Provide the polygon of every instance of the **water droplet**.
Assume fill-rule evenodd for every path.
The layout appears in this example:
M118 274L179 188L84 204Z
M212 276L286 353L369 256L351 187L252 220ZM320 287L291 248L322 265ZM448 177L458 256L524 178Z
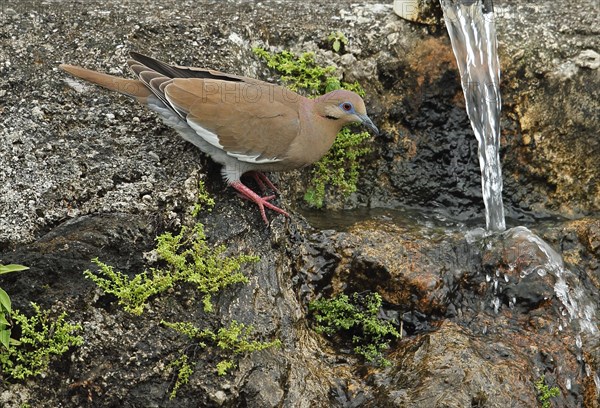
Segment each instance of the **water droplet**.
M500 306L501 303L499 298L498 297L494 297L493 301L492 299L492 304L494 308L494 312L497 314L499 310Z

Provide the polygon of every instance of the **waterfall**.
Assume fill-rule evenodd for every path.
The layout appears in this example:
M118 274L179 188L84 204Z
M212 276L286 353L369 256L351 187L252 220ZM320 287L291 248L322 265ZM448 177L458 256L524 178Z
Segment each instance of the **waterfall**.
M497 240L510 249L509 253L525 256L532 261L532 267L522 272L521 278L536 272L540 278L548 274L554 282L554 295L563 307L559 331L566 324L573 325L576 334L575 345L580 354L583 338L596 344L598 340L598 325L596 315L596 300L588 295L579 277L564 265L561 255L555 251L543 240L525 227L516 227L506 231L502 195L502 181L499 149L501 100L500 95L500 71L497 49L493 8L491 0L440 0L446 25L458 66L468 115L478 143L478 151L482 180L482 190L486 213L486 231L466 234L469 240L489 236ZM497 313L500 306L500 298L495 298L492 305ZM509 261L511 267L516 267L519 257ZM594 380L598 385L600 381L595 374Z
M505 221L502 197L502 177L499 150L501 100L500 95L500 69L498 59L493 8L491 0L440 0L444 15L445 23L449 34L459 70L469 118L478 143L478 151L482 180L482 190L485 208L486 226L487 231L505 231Z

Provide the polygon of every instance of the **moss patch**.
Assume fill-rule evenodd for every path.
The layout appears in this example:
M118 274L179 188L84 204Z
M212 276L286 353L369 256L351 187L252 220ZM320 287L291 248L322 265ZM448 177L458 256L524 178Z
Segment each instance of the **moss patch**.
M354 352L364 357L367 362L382 366L387 366L391 363L383 357L383 351L389 348L389 344L392 339L400 337L400 334L391 323L378 317L382 302L381 296L377 293L363 295L355 293L350 296L342 294L330 299L317 300L310 303L309 308L313 313L316 324L316 331L329 336L339 336L343 339L350 338L354 347Z
M158 235L156 251L160 259L166 261L166 268L152 268L136 275L132 279L97 259L92 260L100 268L96 273L86 270L84 275L93 281L106 293L114 295L127 312L137 315L142 313L150 298L166 291L182 281L195 285L200 292L204 294L203 301L204 311L212 311L211 296L224 288L234 284L247 282L247 278L241 271L242 264L258 261L258 257L249 255L225 256L226 247L222 245L212 249L206 241L206 237L203 224L198 223L190 230L184 226L176 236L169 232Z
M194 353L199 349L204 349L220 350L221 355L215 366L216 375L223 376L236 366L233 356L260 351L268 348L281 346L281 341L277 339L272 341L263 341L253 340L253 327L233 320L228 327L221 327L216 331L209 329L201 329L189 322L168 322L164 321L160 323L186 336L193 341L193 347L187 349ZM177 370L176 381L170 395L171 399L175 397L180 386L188 382L193 369L186 354L183 354L171 364Z
M0 353L0 365L2 369L0 377L21 380L31 376L39 375L47 369L52 356L59 356L65 353L69 348L83 343L83 337L73 334L81 329L81 325L66 322L67 313L63 313L56 318L51 318L49 310L42 310L36 303L31 303L35 314L29 317L14 309L11 314L15 327L20 333L15 343L9 348L4 348Z

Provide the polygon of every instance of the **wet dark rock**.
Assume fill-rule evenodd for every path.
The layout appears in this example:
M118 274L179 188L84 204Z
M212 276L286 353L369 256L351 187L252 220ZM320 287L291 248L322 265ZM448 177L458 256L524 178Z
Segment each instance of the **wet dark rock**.
M491 343L487 339L472 334L469 330L449 322L445 322L433 332L417 336L403 349L393 356L398 365L388 373L372 375L371 381L380 391L378 405L371 406L408 407L440 406L455 407L529 407L536 398L536 394L532 386L515 380L521 374L520 363L529 359L519 350L509 349L501 343ZM390 392L390 388L397 389Z
M285 279L289 261L284 257L285 247L273 253L269 230L257 234L249 230L238 232L234 226L240 222L233 216L238 209L236 204L227 209L227 218L218 213L206 222L208 233L213 232L208 225L228 223L233 235L226 236L231 251L261 254L263 261L247 272L251 281L248 285L239 285L216 299L217 313L209 314L202 311L200 300L192 287L177 288L175 293L166 294L155 299L141 317L128 315L110 299L103 299L98 289L82 275L83 270L93 268L89 259L96 257L120 270L135 273L142 272L144 265L142 254L154 245L143 237L151 236L147 218L123 214L110 214L82 217L59 226L36 242L2 255L3 261L28 263L32 270L14 275L3 281L3 288L10 293L15 307L26 310L29 301L35 300L44 307L68 311L70 321L83 322L84 345L75 349L51 367L48 373L29 385L26 400L34 406L82 406L90 397L92 406L104 407L126 404L136 406L236 406L243 403L252 406L279 406L287 400L325 401L331 385L308 372L326 373L330 370L318 356L317 335L301 325L303 305L298 304L289 279ZM187 391L182 391L177 399L171 402L167 399L169 387L173 385L168 364L192 345L179 335L159 324L162 319L169 321L195 321L205 327L215 326L219 321L225 324L233 320L254 325L260 338L268 339L278 337L285 343L284 350L269 350L239 359L239 367L234 375L220 379L213 371L219 356L215 350L198 350L194 355L197 366ZM273 236L303 227L291 225L277 220L272 225ZM4 388L0 394L4 406L12 406L11 390ZM302 396L302 387L310 386L313 397ZM252 308L238 306L253 304Z
M351 230L330 238L343 256L330 278L334 292L350 293L362 289L377 291L383 295L386 310L395 312L403 322L405 337L397 342L390 356L394 367L366 375L366 383L374 388L374 395L365 406L396 406L400 407L449 406L529 407L536 398L534 383L542 374L562 391L555 401L560 406L589 406L590 379L581 369L596 371L600 344L595 316L591 321L594 331L586 330L587 320L572 316L558 289L560 278L548 263L547 254L523 238L518 229L503 239L497 236L473 242L460 233L436 235L433 229L383 222L356 223ZM597 309L598 287L587 278L590 264L568 265L561 275L580 309L587 305ZM553 231L564 239L583 224L594 225L598 220L590 219L557 225ZM583 241L572 245L582 250Z

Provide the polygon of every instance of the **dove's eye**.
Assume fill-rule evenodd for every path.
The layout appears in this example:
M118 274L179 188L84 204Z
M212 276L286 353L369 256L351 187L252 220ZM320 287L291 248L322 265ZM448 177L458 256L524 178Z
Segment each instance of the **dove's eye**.
M353 109L353 105L349 102L345 102L340 105L341 109L347 112L351 112Z

